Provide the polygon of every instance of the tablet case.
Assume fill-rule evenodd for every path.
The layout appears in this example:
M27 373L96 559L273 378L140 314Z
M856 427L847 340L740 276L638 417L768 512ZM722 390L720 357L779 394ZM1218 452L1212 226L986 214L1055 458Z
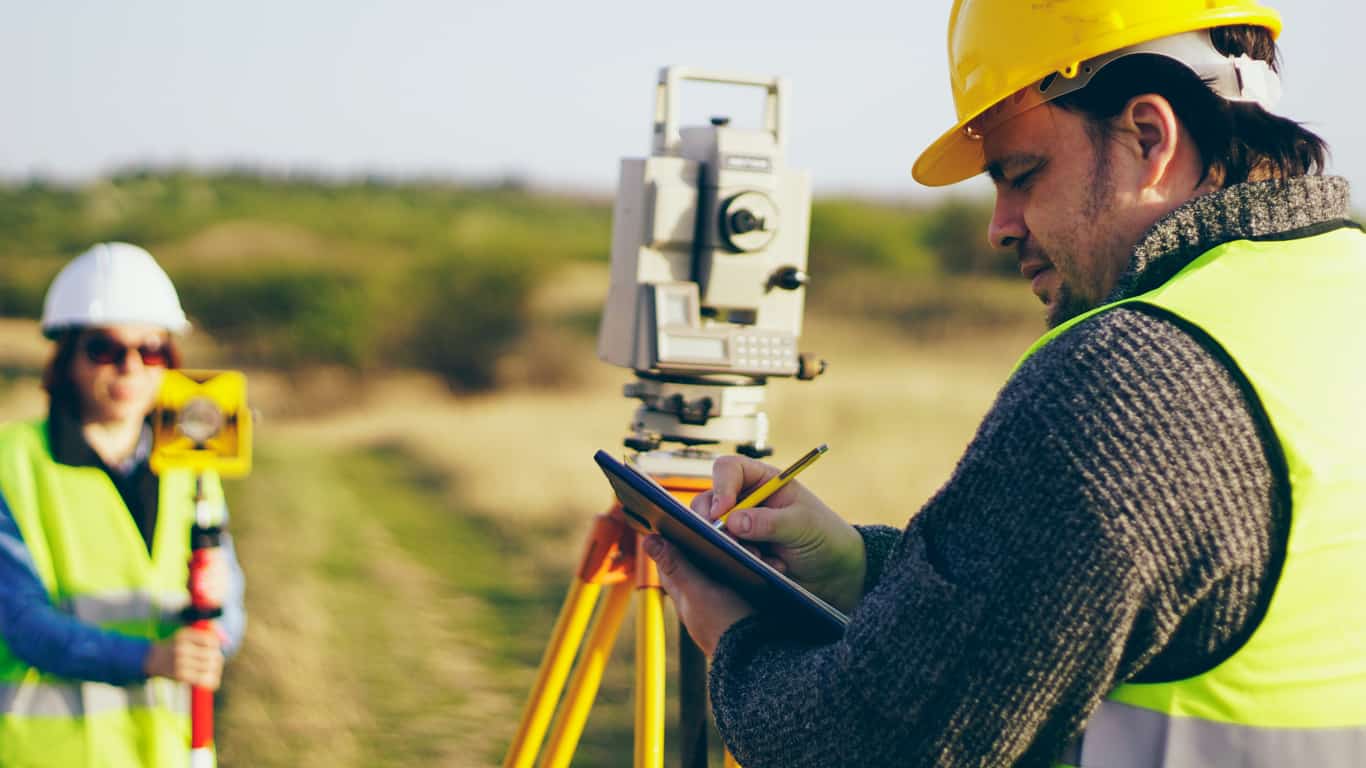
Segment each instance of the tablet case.
M833 642L842 636L849 620L841 612L770 566L741 545L729 534L713 527L710 522L684 505L650 477L617 460L605 451L599 450L594 457L611 484L630 525L641 533L658 533L682 550L697 567L712 578L735 589L759 611L762 620L784 632L815 642Z

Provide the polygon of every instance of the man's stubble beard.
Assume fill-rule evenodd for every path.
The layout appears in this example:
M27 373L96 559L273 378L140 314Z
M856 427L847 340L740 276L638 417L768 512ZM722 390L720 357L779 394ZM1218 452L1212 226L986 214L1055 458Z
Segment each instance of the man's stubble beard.
M1113 207L1115 192L1108 155L1105 150L1106 136L1091 136L1093 153L1093 169L1082 214L1086 222L1099 222L1100 216ZM1101 305L1108 290L1099 285L1091 286L1097 295L1093 299L1080 295L1059 271L1060 278L1056 301L1048 307L1046 322L1049 329L1054 328ZM1099 269L1102 260L1095 259L1095 268ZM1092 246L1110 245L1107 241Z

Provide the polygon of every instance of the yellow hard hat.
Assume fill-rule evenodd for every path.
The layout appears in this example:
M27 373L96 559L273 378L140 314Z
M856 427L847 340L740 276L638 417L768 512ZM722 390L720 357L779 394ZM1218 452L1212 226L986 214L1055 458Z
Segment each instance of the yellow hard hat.
M1055 72L1065 78L1075 78L1086 60L1136 44L1196 30L1242 24L1266 27L1277 37L1282 26L1279 13L1252 0L1053 0L1049 2L1023 2L1019 0L955 0L950 17L948 40L950 75L958 122L919 156L913 168L914 179L927 186L941 186L964 180L981 172L984 162L980 138L968 129L971 122L994 106Z

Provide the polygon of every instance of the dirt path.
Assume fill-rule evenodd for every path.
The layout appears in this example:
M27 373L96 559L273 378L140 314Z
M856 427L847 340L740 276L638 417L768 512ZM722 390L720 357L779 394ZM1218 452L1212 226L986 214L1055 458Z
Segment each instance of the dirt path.
M264 452L250 481L228 489L237 512L232 526L242 560L249 565L249 636L241 657L231 664L220 725L221 763L225 766L282 766L491 765L519 705L507 685L500 687L495 659L486 654L489 609L467 583L492 578L484 560L457 557L462 549L473 546L467 526L433 489L413 481L400 455L331 450L308 443L276 442Z

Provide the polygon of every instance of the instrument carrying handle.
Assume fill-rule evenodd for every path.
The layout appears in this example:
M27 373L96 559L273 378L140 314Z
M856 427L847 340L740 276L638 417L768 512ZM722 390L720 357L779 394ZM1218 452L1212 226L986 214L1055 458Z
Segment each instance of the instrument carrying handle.
M704 82L762 88L766 91L764 130L770 133L780 151L785 149L786 132L784 111L788 86L786 78L754 76L744 74L704 70L682 66L672 66L661 69L656 92L653 150L655 155L676 154L682 139L679 131L681 84L685 81Z

